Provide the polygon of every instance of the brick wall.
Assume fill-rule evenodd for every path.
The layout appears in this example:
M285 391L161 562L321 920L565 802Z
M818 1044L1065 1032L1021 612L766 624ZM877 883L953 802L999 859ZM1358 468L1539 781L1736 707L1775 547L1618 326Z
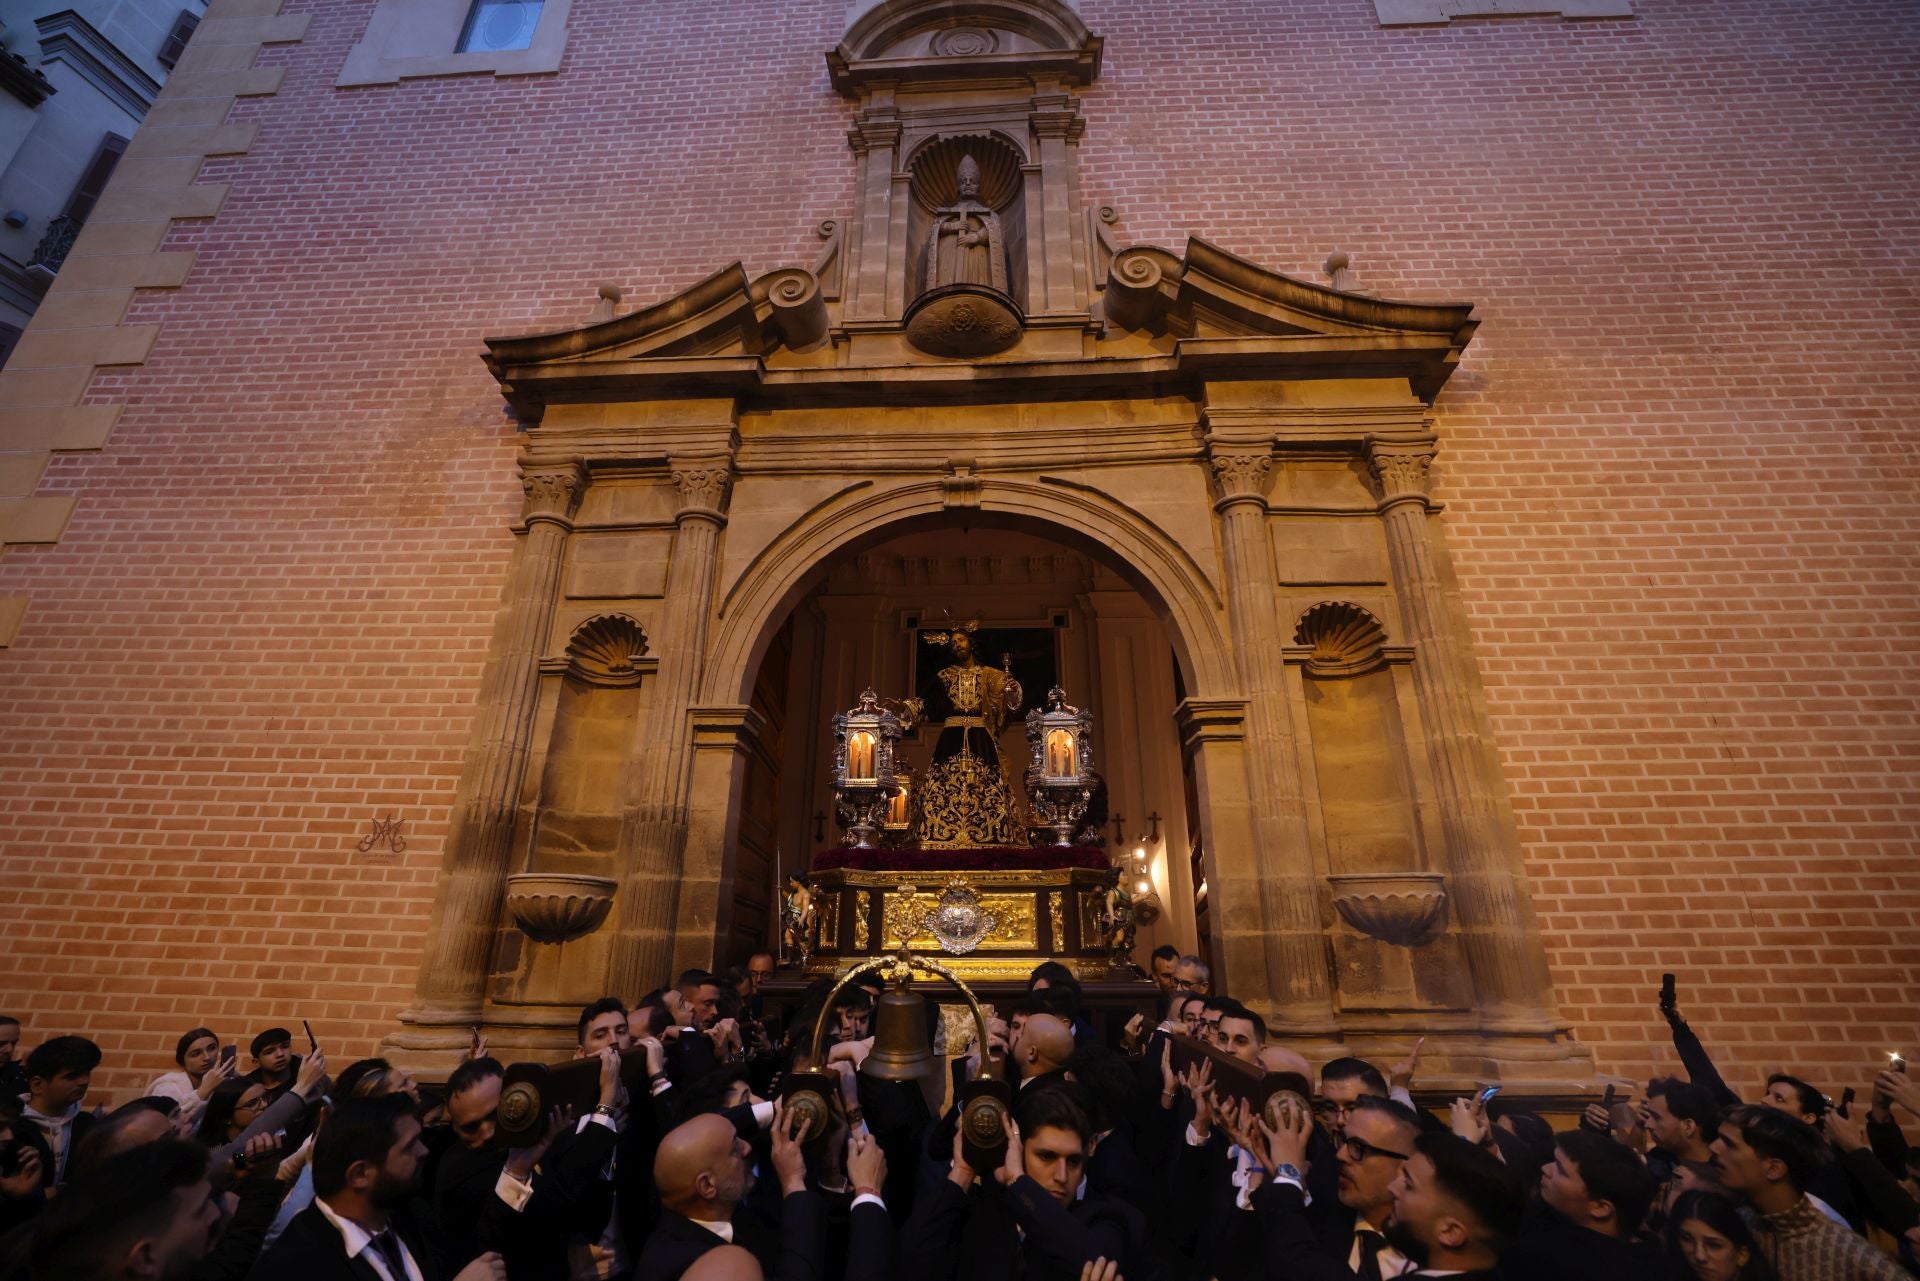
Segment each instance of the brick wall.
M1501 20L1383 31L1368 0L1190 5L1084 0L1083 15L1108 44L1081 151L1086 198L1118 207L1120 239L1179 247L1189 232L1301 276L1339 246L1374 291L1477 301L1486 322L1440 405L1441 495L1563 1008L1608 1069L1641 1076L1668 1059L1651 999L1662 969L1681 973L1683 1002L1738 1088L1789 1062L1838 1091L1891 1047L1917 1048L1920 630L1915 263L1920 204L1920 24L1905 5L1730 2L1639 1L1632 21ZM288 2L314 18L305 40L260 54L289 73L279 93L234 108L261 129L248 154L205 166L233 191L217 221L178 225L165 246L200 251L183 289L141 295L129 319L164 323L146 365L97 375L90 398L127 406L105 451L58 458L39 491L82 498L63 541L0 558L0 590L29 593L33 612L0 663L0 871L11 907L0 1004L42 1035L89 1029L108 1050L107 1094L127 1098L195 1021L240 1041L266 1023L310 1018L342 1058L368 1051L408 995L518 499L511 424L476 355L481 337L577 324L606 280L643 303L739 257L751 271L813 258L817 220L850 212L852 165L820 53L838 38L843 0L768 6L761 0L576 0L561 75L331 88L369 4ZM354 849L373 815L406 815L406 852L379 862Z

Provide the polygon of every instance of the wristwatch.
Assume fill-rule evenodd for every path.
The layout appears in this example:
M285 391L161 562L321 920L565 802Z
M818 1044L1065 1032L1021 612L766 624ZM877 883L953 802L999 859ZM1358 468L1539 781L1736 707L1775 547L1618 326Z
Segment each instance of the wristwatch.
M1276 1167L1274 1174L1275 1180L1289 1181L1299 1186L1304 1187L1305 1176L1302 1171L1290 1163L1283 1162Z
M606 1104L597 1104L593 1110L594 1114L610 1117L616 1116L616 1110L614 1106Z

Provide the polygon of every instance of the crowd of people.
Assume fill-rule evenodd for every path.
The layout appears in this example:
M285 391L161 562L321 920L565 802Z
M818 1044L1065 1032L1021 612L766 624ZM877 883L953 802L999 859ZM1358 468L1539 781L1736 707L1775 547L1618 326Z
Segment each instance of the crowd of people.
M101 1050L81 1035L49 1036L22 1057L20 1023L0 1018L0 1281L283 1281L758 1281L1042 1281L1377 1281L1400 1276L1628 1281L1886 1281L1920 1274L1920 1151L1907 1147L1897 1111L1920 1117L1920 1088L1899 1069L1878 1074L1861 1105L1782 1072L1750 1103L1730 1089L1671 999L1662 1002L1685 1074L1654 1078L1637 1099L1595 1105L1564 1131L1484 1090L1429 1111L1415 1105L1420 1050L1385 1068L1350 1056L1314 1065L1270 1036L1260 1015L1212 987L1203 962L1162 948L1151 958L1158 1013L1100 1027L1069 970L1049 962L951 1070L1005 1081L1012 1101L1004 1153L985 1157L946 1089L864 1073L878 984L814 985L783 1020L762 991L775 966L766 953L724 976L696 970L630 1004L609 995L580 1011L575 1057L598 1062L592 1110L557 1109L532 1127L501 1124L505 1070L478 1035L443 1087L424 1086L382 1058L362 1059L334 1074L315 1040L299 1055L289 1028L265 1029L240 1053L206 1026L189 1029L147 1093L108 1112L87 1105ZM1258 1111L1219 1087L1207 1057L1172 1052L1181 1033L1264 1072L1298 1074L1314 1094L1310 1107ZM781 1099L781 1079L797 1070L824 1070L835 1083L826 1133L813 1136ZM828 1034L816 1064L811 1033L823 1014ZM626 1055L643 1055L645 1089Z

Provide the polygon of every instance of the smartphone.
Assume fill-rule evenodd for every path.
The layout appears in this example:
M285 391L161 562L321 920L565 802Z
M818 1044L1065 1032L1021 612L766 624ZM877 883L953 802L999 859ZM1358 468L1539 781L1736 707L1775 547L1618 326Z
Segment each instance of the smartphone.
M310 1053L318 1052L318 1048L317 1041L311 1028L310 1023L303 1018L302 1025L310 1045Z
M1843 1117L1850 1117L1850 1107L1857 1094L1853 1086L1844 1088L1841 1100L1836 1109L1839 1115Z
M1605 1089L1602 1101L1602 1107L1610 1113L1615 1103L1616 1095L1616 1086L1610 1082Z
M220 1053L220 1058L223 1063L230 1064L234 1062L237 1056L237 1044L228 1044L223 1047Z
M1672 1010L1676 1003L1676 984L1675 975L1671 973L1664 973L1662 977L1662 986L1659 1000L1661 1010Z
M1477 1097L1478 1103L1483 1107L1488 1104L1493 1097L1503 1088L1499 1085L1492 1085L1482 1089Z
M1904 1074L1908 1071L1906 1061L1899 1051L1889 1053L1889 1070Z

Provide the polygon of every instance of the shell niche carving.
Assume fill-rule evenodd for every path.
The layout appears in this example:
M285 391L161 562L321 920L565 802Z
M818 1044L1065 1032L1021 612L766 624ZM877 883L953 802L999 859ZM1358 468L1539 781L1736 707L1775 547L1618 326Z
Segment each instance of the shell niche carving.
M1307 666L1317 674L1357 674L1374 665L1386 640L1385 628L1376 617L1364 608L1349 602L1322 602L1311 607L1297 620L1295 644L1313 647Z
M601 684L622 684L638 681L640 673L636 660L645 656L648 648L646 638L638 622L624 613L596 616L576 628L568 643L567 656L573 669L588 679Z
M1446 930L1448 899L1444 874L1423 872L1335 874L1328 877L1333 889L1333 903L1342 918L1357 931L1391 944L1409 948L1424 946Z
M610 911L617 883L614 879L580 874L527 872L507 876L506 906L517 927L529 938L545 944L560 944L594 931L605 921Z

